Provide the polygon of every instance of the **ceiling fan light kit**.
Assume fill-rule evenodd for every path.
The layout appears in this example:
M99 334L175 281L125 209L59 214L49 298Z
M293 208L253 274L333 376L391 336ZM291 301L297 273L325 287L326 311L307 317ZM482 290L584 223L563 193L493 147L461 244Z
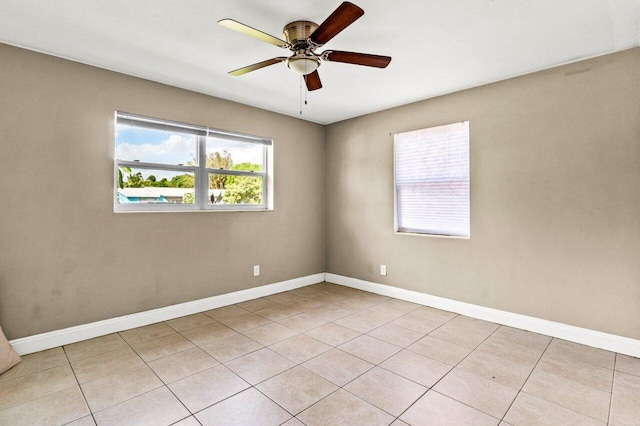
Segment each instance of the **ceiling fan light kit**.
M237 76L281 62L286 62L288 68L304 77L308 91L320 89L322 85L317 69L323 61L332 62L339 62L373 67L384 68L390 63L392 57L362 53L328 50L319 54L314 51L322 46L364 14L364 10L349 2L343 2L329 17L319 25L309 21L295 21L286 25L283 30L285 41L231 19L224 19L217 22L222 26L293 52L290 57L278 57L247 66L230 72L229 74Z

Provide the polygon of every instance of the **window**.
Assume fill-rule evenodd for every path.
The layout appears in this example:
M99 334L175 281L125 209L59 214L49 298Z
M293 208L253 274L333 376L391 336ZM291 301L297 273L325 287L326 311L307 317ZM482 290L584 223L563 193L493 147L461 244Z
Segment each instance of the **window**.
M116 117L115 148L115 188L114 211L236 210L265 210L271 207L269 202L271 182L270 168L273 142L269 139L227 132L205 127L167 121L117 112Z
M395 230L399 232L470 237L469 166L469 122L462 122L398 134L394 135L395 189Z

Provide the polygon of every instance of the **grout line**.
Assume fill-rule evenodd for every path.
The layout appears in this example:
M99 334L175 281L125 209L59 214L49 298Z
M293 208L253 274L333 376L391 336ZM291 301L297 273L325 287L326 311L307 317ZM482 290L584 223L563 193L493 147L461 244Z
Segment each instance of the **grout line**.
M473 349L461 360L431 386L427 390L425 394L430 391L431 391L441 394L433 389L434 387L447 376L468 357L472 354L485 342L502 327L500 325L492 332L481 342ZM490 416L496 418L489 414L470 406L463 402L457 400L446 395L442 395L464 405L468 406L482 413ZM415 401L401 413L398 417L398 419L420 400L424 395ZM458 314L440 326L430 332L427 336L451 321L456 318L462 315ZM453 342L444 341L451 344ZM450 364L442 363L448 365ZM437 360L435 361L442 362ZM427 357L431 359L433 358Z
M618 355L617 352L614 358L613 376L612 379L611 390L607 420L607 424L610 424L611 420L612 409L613 399L613 395L615 383L616 375L616 370Z
M74 376L75 382L76 380L77 385L81 392L84 401L89 412L89 414L92 418L95 424L97 424L97 423L93 414L94 414L89 404L84 391L80 383L72 363L71 362L68 357L66 350L64 346L61 346L61 347ZM83 418L87 416L83 416L78 419ZM77 418L73 421L78 420Z
M537 367L542 359L543 359L544 355L551 344L554 338L551 338L542 352L538 360L529 374L518 391L516 395L500 420L505 421L504 420L511 409L513 405L522 391L522 390Z

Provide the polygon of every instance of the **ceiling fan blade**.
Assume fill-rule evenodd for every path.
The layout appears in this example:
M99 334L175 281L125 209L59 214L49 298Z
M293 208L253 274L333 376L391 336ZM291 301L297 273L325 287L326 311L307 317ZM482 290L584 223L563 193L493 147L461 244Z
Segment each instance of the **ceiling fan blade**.
M288 48L289 44L285 41L253 28L232 19L223 19L217 22L222 26L241 33L252 37L265 42L275 45L282 48Z
M319 45L323 45L363 15L364 11L357 6L349 2L343 2L331 15L322 22L310 36L311 41Z
M259 69L285 61L288 58L284 57L277 57L254 64L238 69L229 72L230 75L239 76Z
M322 88L322 84L317 70L307 75L304 75L304 77L308 91L313 91Z
M392 58L387 56L359 53L355 52L337 51L327 50L321 56L322 59L328 61L339 62L381 68L385 68L390 62Z

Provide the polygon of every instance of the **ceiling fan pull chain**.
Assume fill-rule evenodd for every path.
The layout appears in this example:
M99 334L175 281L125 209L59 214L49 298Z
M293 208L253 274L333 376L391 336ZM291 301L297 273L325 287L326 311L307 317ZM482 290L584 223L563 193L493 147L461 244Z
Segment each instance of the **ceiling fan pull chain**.
M302 93L303 87L302 83L304 78L303 75L300 75L300 92L299 99L300 97L299 103L300 115L304 114L303 113L302 108Z

